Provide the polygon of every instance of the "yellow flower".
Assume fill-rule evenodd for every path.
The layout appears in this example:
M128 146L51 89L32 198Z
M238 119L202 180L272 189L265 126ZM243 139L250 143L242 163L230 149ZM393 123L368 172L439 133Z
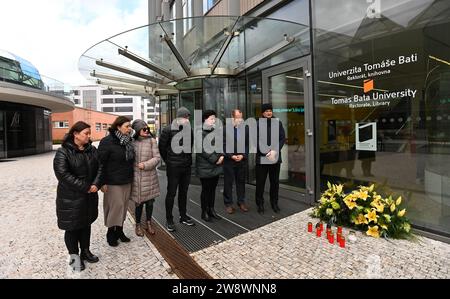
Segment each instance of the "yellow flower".
M377 217L378 217L376 213L376 210L372 209L374 210L371 211L364 215L366 216L365 217L370 221L368 222L372 222L377 223Z
M397 199L396 204L398 207L400 205L402 201L402 197L401 196Z
M337 184L336 189L337 194L341 194L343 190L343 185L338 185Z
M399 211L397 215L399 217L403 217L405 215L406 211L406 209L402 209L404 210Z
M391 203L393 204L390 206L390 211L393 212L395 211L396 207L395 203Z
M377 226L372 226L374 227L369 227L368 232L367 230L366 234L373 237L378 238L380 237L378 229L380 228Z
M327 210L326 208L326 214L330 216L333 214L333 209L328 208Z
M368 222L364 215L363 214L359 214L357 218L355 219L355 223L356 225L363 224L368 224Z
M371 193L374 189L375 185L374 184L370 186L369 190Z
M384 230L388 230L388 227L385 225L380 225L382 229L383 228Z
M350 210L354 209L356 207L356 203L347 196L344 200L345 203Z
M387 214L383 214L384 217L389 224L391 221L391 216Z
M359 192L358 194L358 198L363 199L361 200L366 200L368 196L368 192L366 191L362 191L364 192Z
M410 224L408 223L404 223L403 225L403 229L404 229L406 233L409 233L411 228Z
M382 203L378 200L374 200L373 202L372 200L371 206L372 206L376 208L377 212L382 213L384 211L384 207L385 207L383 203Z

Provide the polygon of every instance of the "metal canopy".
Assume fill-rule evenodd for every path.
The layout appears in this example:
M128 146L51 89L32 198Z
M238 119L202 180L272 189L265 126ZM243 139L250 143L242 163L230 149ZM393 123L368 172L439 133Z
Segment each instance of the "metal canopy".
M281 63L310 53L309 27L304 25L281 20L246 17L221 17L195 17L155 23L130 30L107 39L91 47L79 59L79 71L90 80L95 80L111 89L123 90L124 88L141 92L145 89L147 93L156 94L173 92L177 83L194 78L223 76L230 77L264 66Z

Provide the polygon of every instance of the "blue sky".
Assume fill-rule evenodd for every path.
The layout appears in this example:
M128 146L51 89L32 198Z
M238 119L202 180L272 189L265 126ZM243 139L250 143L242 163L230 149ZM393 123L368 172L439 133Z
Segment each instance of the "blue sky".
M78 70L78 61L80 56L90 47L98 42L123 31L147 24L148 20L148 0L41 0L37 1L29 0L0 0L1 9L0 28L3 28L0 34L0 48L20 56L34 64L40 73L71 85L89 84L81 75Z

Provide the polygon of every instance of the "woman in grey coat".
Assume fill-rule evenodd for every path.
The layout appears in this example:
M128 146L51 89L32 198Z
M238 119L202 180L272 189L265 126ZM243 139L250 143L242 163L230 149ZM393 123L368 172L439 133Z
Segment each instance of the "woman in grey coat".
M135 213L136 221L136 235L140 237L144 236L144 232L141 223L142 213L145 205L147 229L150 234L154 236L155 232L151 222L154 199L160 195L159 181L156 168L160 162L160 156L156 140L150 131L144 120L135 120L132 125L133 130L136 132L133 143L135 151L134 178L132 186L131 199L136 205Z

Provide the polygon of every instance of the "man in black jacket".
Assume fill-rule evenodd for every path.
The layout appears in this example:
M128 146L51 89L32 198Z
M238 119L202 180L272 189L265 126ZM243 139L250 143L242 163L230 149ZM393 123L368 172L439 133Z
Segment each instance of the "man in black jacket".
M174 204L174 199L178 188L178 202L180 218L180 223L190 226L196 225L187 214L187 194L191 176L193 133L189 122L190 112L186 107L180 107L177 112L177 118L172 125L167 126L162 130L159 142L159 148L160 154L167 166L166 172L167 178L167 192L165 202L166 210L167 230L171 232L175 231L175 227L172 212ZM172 147L172 141L175 136L182 137L178 133L182 134L184 125L190 128L190 138L181 138L178 142L176 148Z
M233 214L235 210L232 205L233 203L233 197L232 193L234 180L236 184L237 203L242 212L248 212L248 207L246 206L245 199L246 164L248 156L249 146L249 138L248 129L243 124L243 114L238 108L232 111L233 125L232 131L225 130L224 143L224 147L225 157L223 169L224 171L224 202L226 210L228 214ZM239 146L241 142L243 146Z
M256 156L256 201L258 208L258 212L263 215L264 211L264 199L263 197L267 175L269 175L270 185L270 198L271 206L274 212L279 213L280 211L278 204L279 180L281 160L281 152L286 140L285 135L285 131L281 122L277 119L273 117L273 110L271 104L262 104L262 117L258 121L258 132L257 136L258 144L258 150ZM273 132L272 127L274 121L278 122L278 138L276 144L272 144L271 141ZM261 146L261 140L265 132L268 147L264 149Z

